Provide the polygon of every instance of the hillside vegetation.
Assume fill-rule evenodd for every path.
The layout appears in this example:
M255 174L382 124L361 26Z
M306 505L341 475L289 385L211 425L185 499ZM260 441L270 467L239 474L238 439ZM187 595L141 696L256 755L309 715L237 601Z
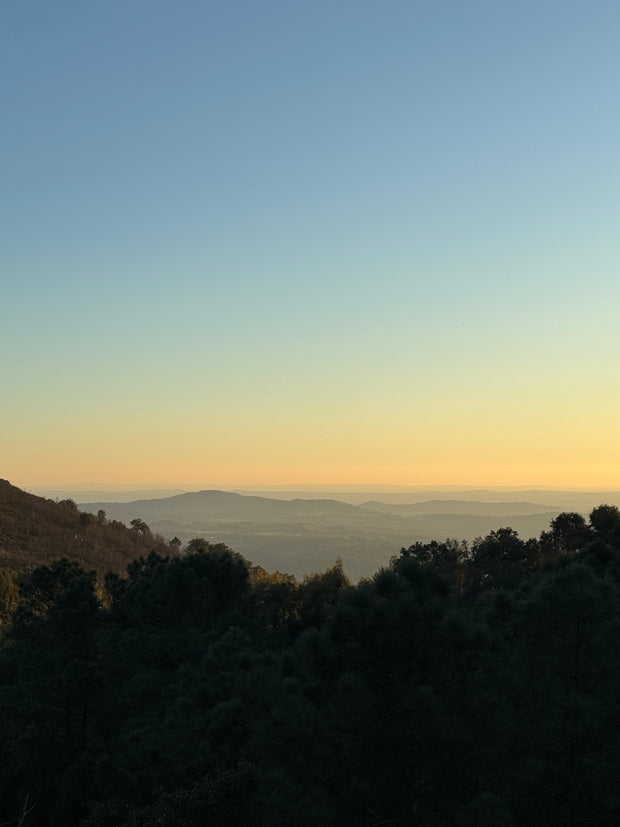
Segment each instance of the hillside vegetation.
M169 553L170 549L162 537L153 536L145 523L132 530L120 521L108 519L103 509L96 514L81 512L72 499L57 502L30 494L12 485L7 480L0 480L0 567L20 570L46 564L64 556L80 562L85 568L94 570L102 576L107 572L123 573L130 562L141 555L154 550L160 553ZM142 517L134 513L131 518Z
M130 563L124 575L109 573L102 584L78 563L64 558L23 573L13 585L12 601L6 600L0 649L0 824L24 827L288 827L377 827L384 824L419 827L619 824L620 712L616 697L620 678L620 513L614 505L594 508L588 521L576 513L561 513L538 538L524 541L508 526L472 542L417 543L404 549L372 577L352 586L339 563L302 580L254 567L233 550L195 537L180 556L152 551Z

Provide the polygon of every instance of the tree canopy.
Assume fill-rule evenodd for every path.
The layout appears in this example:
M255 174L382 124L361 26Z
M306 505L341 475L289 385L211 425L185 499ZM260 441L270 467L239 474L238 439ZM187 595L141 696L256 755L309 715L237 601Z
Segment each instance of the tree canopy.
M615 792L620 760L620 716L616 697L620 674L620 545L618 509L605 505L594 508L588 520L571 512L558 516L538 539L524 541L507 526L469 543L455 540L411 544L372 577L351 585L340 562L302 580L256 567L228 547L195 537L183 550L154 548L129 564L124 575L112 571L103 579L66 557L21 573L5 571L0 581L0 824L28 827L135 827L139 825L308 825L556 825L613 824L620 822L620 796Z

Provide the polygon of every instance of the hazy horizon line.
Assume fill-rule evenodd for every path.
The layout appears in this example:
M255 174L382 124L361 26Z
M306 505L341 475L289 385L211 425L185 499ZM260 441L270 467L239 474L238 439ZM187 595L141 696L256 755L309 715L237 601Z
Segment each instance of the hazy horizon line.
M126 492L137 491L157 492L162 491L172 491L183 493L212 490L229 491L262 491L285 492L289 491L346 492L383 491L392 492L457 491L559 491L580 493L585 492L615 492L619 489L607 487L561 486L550 484L461 484L453 483L413 485L382 483L284 483L280 484L252 483L231 484L221 483L198 483L186 484L174 482L140 483L105 483L101 482L75 483L64 482L55 484L29 484L22 486L26 490L35 490L43 492L92 491Z

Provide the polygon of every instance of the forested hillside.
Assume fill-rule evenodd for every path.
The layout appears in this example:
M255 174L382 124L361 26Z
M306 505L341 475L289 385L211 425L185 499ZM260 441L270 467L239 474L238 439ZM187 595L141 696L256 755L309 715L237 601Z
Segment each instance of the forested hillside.
M28 827L272 826L402 825L479 827L483 825L603 825L620 823L620 707L620 513L614 505L595 507L587 521L578 514L562 513L538 539L524 541L510 528L501 528L474 542L418 543L404 549L372 577L352 586L339 563L303 580L253 567L231 549L195 538L179 556L151 552L130 563L124 575L110 573L103 584L77 563L62 559L22 574L5 609L0 657L0 824Z
M135 521L131 529L118 520L110 520L103 509L94 514L80 511L72 499L55 501L30 494L12 485L7 480L0 480L0 568L23 569L49 563L63 556L78 561L88 569L94 569L103 577L108 570L123 573L130 561L155 549L160 553L171 552L163 537L154 536L139 514L130 514Z

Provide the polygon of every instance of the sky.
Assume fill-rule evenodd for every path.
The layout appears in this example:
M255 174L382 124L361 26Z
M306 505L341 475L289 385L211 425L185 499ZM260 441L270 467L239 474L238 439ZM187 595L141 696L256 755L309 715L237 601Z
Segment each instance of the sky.
M614 0L467 0L221 0L8 0L0 6L0 173L0 476L19 486L102 484L201 487L326 484L620 487L620 329L620 5Z

